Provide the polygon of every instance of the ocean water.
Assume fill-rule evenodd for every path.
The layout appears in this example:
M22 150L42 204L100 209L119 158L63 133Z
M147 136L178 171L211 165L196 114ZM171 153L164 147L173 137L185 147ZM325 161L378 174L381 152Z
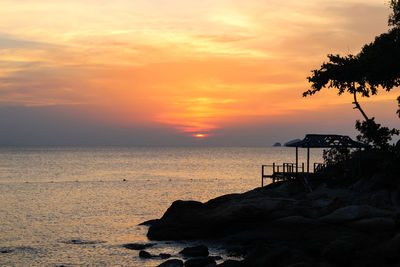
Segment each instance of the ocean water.
M137 225L147 220L161 217L173 201L179 199L205 201L223 194L244 192L260 186L261 164L293 162L295 158L295 148L277 147L256 148L252 147L211 147L207 148L193 147L1 147L0 152L0 266L156 266L164 260L159 259L143 260L138 257L138 251L123 249L122 244L137 242L149 242L146 237L147 227ZM196 243L184 242L157 242L155 246L146 250L153 254L168 253L175 255L184 247ZM311 162L322 162L322 150L311 150ZM210 245L211 254L226 256L222 248ZM300 162L305 160L306 151L300 150Z

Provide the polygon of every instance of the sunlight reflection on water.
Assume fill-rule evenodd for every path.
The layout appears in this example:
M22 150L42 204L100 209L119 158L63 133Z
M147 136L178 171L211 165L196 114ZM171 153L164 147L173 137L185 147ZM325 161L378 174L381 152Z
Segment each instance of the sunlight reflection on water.
M275 161L286 162L294 161L294 148L147 148L101 147L93 148L71 147L23 147L21 148L0 148L0 251L0 265L111 265L134 266L154 266L160 263L160 259L143 261L138 256L138 252L122 248L122 244L133 242L148 242L146 237L147 227L137 225L146 220L159 218L175 199L191 199L202 201L224 194L243 192L260 186L260 165ZM147 250L155 254L164 253L176 254L186 244L158 242L156 246ZM321 162L321 151L313 151L312 160ZM213 253L219 253L214 247ZM306 156L303 152L300 159Z

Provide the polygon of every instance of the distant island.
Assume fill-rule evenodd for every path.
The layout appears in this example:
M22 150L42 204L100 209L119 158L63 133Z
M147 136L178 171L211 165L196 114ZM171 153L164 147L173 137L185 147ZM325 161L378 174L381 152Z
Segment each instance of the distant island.
M301 139L294 139L289 141L285 143L284 142L284 146L288 146L297 142L301 141Z
M294 139L292 140L291 140L287 142L285 142L283 146L288 146L294 143L301 141L301 139ZM283 145L279 142L277 142L273 144L273 147L280 147Z

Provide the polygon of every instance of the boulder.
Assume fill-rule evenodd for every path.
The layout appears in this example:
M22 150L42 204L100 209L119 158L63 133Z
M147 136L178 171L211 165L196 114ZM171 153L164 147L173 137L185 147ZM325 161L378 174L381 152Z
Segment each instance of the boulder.
M241 261L233 260L227 260L222 263L216 266L225 267L240 267L244 266Z
M288 259L290 259L292 255L290 250L286 247L282 247L268 248L258 246L248 254L243 262L243 266L286 266L288 263Z
M344 223L352 221L359 219L370 217L381 217L392 216L393 212L386 210L380 209L367 205L352 205L350 206L342 207L325 216L320 218L321 222L332 223Z
M83 245L90 245L97 244L106 243L106 241L96 240L86 240L76 239L73 239L65 241L62 242L66 244Z
M146 258L146 259L154 257L153 255L146 251L143 250L139 252L139 257L142 258Z
M384 244L383 249L381 253L381 255L383 254L387 262L392 263L399 263L400 261L400 234L396 234L395 236Z
M178 259L171 259L167 261L166 261L159 265L157 266L160 267L183 267L183 261Z
M145 244L141 243L131 243L127 244L121 245L125 248L133 250L142 250L146 248L151 247L155 245L155 243L149 243Z
M153 224L158 222L160 220L158 219L153 219L146 221L139 224L140 225L150 226L153 225Z
M304 216L290 216L282 218L273 221L272 223L276 225L279 225L283 227L312 227L318 224L321 224L316 220L312 219L303 217Z
M206 246L202 245L198 246L190 247L188 247L185 248L181 251L179 253L185 256L190 257L207 257L209 254L208 248Z
M294 263L287 266L285 267L310 267L310 263L308 262L300 262L298 263Z
M167 259L171 257L173 255L166 253L163 253L159 254L159 257L162 259Z
M348 224L349 226L358 230L375 233L378 232L391 232L395 230L396 226L396 224L393 218L387 217L376 217L372 218L367 218L355 221Z
M354 256L356 252L360 251L364 241L363 237L359 235L345 235L339 237L328 244L324 249L322 255L325 259L332 263L336 264L340 266L351 266L352 261L354 260Z
M204 257L202 258L195 258L187 260L184 264L185 267L202 267L209 266L207 267L216 266L216 264L215 260L211 257Z

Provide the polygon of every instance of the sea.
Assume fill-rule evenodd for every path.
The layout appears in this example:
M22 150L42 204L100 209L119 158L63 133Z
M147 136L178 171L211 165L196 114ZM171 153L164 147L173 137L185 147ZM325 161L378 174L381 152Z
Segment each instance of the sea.
M174 258L179 257L179 251L186 246L198 245L196 242L149 241L146 236L147 227L138 225L144 221L161 217L174 200L194 200L203 202L224 194L245 192L261 186L261 164L295 162L295 149L286 147L0 147L0 266L156 266L165 260L159 258L141 259L138 255L138 251L126 249L122 245L130 243L157 243L146 250L152 254L169 253ZM208 243L211 255L221 255L224 260L230 258L222 247ZM311 162L322 162L322 150L311 150ZM306 158L306 151L300 149L299 160L304 162Z

